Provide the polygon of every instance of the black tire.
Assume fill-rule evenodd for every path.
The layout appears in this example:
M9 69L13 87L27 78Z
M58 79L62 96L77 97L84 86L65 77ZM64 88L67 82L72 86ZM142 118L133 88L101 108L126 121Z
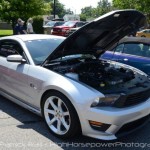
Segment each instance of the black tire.
M141 37L147 37L143 35L142 35Z
M64 139L71 138L76 136L80 134L81 132L81 128L79 119L77 113L75 109L71 103L68 98L61 93L57 91L53 91L49 93L48 93L43 97L42 102L42 106L41 104L42 110L42 114L44 118L45 122L51 133L57 137ZM52 130L51 129L47 123L44 112L44 106L46 102L47 99L53 96L54 96L55 96L61 99L67 108L70 114L70 125L69 129L65 134L61 135L57 134Z

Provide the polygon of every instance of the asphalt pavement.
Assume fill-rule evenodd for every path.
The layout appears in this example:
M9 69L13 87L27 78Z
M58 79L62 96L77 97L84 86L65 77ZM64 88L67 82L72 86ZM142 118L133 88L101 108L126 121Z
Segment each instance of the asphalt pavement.
M123 150L130 149L137 150L141 149L146 150L150 149L150 122L144 126L145 127L125 137L123 137L117 140L111 141L104 141L86 137L85 136L81 136L73 139L63 140L57 138L51 134L49 132L42 118L19 106L8 100L3 97L0 96L0 150L36 150L59 150L63 149L66 150L74 150L79 149L77 150L88 149L92 149L109 150L107 149Z

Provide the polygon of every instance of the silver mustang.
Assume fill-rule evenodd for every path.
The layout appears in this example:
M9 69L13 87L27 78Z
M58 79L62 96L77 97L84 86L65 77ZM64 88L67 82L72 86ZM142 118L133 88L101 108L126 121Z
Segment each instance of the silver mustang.
M136 30L144 25L146 21L145 16L139 12L134 10L124 10L120 11L114 11L107 14L82 27L67 38L49 35L19 35L0 38L0 94L31 111L43 117L51 133L61 138L67 138L72 137L81 133L87 136L99 139L110 140L115 139L121 135L126 134L138 128L142 125L147 122L150 112L150 82L146 74L136 68L112 61L98 60L99 56L120 39L134 30Z

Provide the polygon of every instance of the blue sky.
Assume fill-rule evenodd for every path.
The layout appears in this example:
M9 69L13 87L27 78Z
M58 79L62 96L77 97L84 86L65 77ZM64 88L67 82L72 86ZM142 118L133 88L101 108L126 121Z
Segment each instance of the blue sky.
M75 13L77 14L81 13L81 8L83 8L87 6L89 6L96 7L98 2L101 0L59 0L60 3L64 4L66 9L69 8ZM113 0L107 0L111 2Z

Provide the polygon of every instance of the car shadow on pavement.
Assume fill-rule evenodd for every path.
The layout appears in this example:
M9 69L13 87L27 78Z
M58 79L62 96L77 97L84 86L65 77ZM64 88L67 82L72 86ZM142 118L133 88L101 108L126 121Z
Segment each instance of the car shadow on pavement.
M134 148L134 150L139 149L141 145L138 145L138 143L146 143L145 138L145 136L148 142L149 142L150 138L150 134L148 134L146 133L148 132L150 133L150 129L148 128L149 124L145 126L145 129L138 130L138 132L135 132L125 137L118 139L120 140L108 141L104 141L86 137L85 136L81 136L74 138L65 140L59 139L54 136L50 133L49 132L47 127L44 122L42 118L21 107L14 103L0 96L0 113L2 112L6 114L10 117L15 119L17 123L16 122L16 127L22 129L31 129L35 131L39 134L49 139L54 143L64 150L73 149L91 149L99 149L104 150L109 148L114 149L122 150L130 148ZM1 116L0 119L1 121Z

